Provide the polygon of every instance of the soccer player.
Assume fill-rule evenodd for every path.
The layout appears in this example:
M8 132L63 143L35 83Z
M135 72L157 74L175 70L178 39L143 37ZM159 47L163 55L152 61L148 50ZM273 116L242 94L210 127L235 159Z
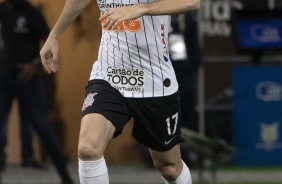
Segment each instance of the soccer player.
M184 142L180 130L180 105L178 93L178 85L168 53L167 41L170 24L170 18L169 14L182 13L199 8L200 0L97 0L98 6L101 12L102 35L98 58L93 66L89 82L86 88L86 97L82 109L82 115L78 149L80 183L108 184L109 180L107 168L103 155L105 149L109 141L120 134L126 123L133 117L134 125L132 134L135 139L149 148L155 166L160 172L166 184L191 184L192 180L189 169L181 159L179 143ZM90 0L67 0L63 10L40 53L43 65L49 74L59 72L58 57L59 44L57 39L88 4Z

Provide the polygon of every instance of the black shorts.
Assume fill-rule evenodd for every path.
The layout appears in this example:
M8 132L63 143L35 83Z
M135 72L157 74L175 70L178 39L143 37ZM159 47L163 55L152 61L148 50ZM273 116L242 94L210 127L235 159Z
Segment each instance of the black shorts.
M135 139L142 144L156 151L167 151L177 144L185 141L181 134L180 128L181 126L180 101L178 93L168 96L163 97L141 98L126 98L122 96L120 92L110 85L107 81L94 79L96 80L89 81L86 87L86 97L82 109L82 116L92 113L99 113L112 122L116 129L114 136L115 137L121 134L123 128L133 116L134 120L133 130L132 134Z

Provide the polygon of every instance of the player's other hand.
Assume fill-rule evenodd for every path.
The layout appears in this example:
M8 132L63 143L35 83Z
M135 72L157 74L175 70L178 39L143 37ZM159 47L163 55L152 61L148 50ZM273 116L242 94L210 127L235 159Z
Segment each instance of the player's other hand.
M42 48L40 52L40 55L42 64L46 70L49 74L51 73L55 73L59 71L58 58L59 44L57 39L49 37Z
M104 13L103 13L99 19L101 21L105 19L106 19L106 21L103 25L103 28L110 30L114 30L120 23L126 20L133 20L133 19L141 17L143 14L143 9L141 8L137 5L133 6L125 6L117 8L110 9Z

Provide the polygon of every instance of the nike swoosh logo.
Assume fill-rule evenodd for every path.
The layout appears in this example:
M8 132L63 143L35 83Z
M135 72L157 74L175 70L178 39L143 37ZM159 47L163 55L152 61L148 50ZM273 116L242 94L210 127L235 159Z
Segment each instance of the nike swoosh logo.
M170 141L165 141L164 144L166 145L170 143L176 136L174 136L174 137L169 140Z

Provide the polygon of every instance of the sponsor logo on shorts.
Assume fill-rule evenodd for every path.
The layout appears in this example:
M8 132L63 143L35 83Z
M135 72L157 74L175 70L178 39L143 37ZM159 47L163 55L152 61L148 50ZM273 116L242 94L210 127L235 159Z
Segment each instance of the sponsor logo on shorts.
M93 102L95 101L94 96L98 94L96 93L89 93L85 99L83 104L82 111L84 111L87 107L92 106Z
M142 91L144 83L144 71L141 69L136 69L132 70L121 68L114 68L110 66L107 69L107 79L114 87L120 91L125 92L125 91L140 92Z
M165 145L167 145L177 136L175 136L173 137L167 141L164 142Z

